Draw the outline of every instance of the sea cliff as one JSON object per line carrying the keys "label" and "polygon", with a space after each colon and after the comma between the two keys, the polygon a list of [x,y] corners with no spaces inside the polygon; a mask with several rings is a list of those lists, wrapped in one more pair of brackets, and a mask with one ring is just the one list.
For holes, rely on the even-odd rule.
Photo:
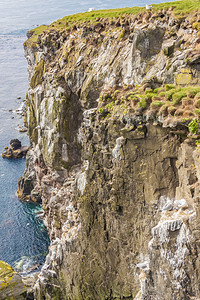
{"label": "sea cliff", "polygon": [[25,120],[32,145],[27,155],[27,168],[19,183],[18,195],[23,199],[42,202],[45,215],[44,220],[49,232],[51,243],[49,252],[34,289],[35,299],[150,299],[154,300],[193,299],[200,297],[199,272],[200,207],[199,203],[200,181],[200,153],[198,148],[200,135],[199,119],[200,111],[200,32],[200,16],[197,1],[182,1],[155,6],[150,10],[136,8],[87,13],[66,17],[48,26],[43,26],[29,32],[24,47],[28,65],[30,84],[27,96],[27,108]]}

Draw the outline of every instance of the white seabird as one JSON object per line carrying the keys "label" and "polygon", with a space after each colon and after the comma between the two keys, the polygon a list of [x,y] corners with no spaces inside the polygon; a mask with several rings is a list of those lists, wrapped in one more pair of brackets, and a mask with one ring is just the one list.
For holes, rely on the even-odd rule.
{"label": "white seabird", "polygon": [[88,12],[94,11],[96,9],[94,8],[90,8],[89,7]]}
{"label": "white seabird", "polygon": [[152,8],[154,6],[150,6],[146,4],[146,9],[148,10]]}

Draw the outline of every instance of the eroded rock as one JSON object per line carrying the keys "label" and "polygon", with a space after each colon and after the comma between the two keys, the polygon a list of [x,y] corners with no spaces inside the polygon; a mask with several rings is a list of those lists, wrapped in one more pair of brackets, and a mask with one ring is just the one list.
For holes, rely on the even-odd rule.
{"label": "eroded rock", "polygon": [[27,295],[26,291],[26,287],[25,287],[23,282],[21,276],[11,268],[11,266],[6,263],[2,261],[0,261],[0,298],[3,299],[17,299],[21,300],[22,299],[26,299],[26,295]]}
{"label": "eroded rock", "polygon": [[29,148],[28,146],[22,146],[20,141],[17,139],[13,139],[12,141],[11,139],[9,146],[6,150],[6,151],[2,153],[2,157],[5,158],[15,158],[13,159],[21,158],[25,156]]}

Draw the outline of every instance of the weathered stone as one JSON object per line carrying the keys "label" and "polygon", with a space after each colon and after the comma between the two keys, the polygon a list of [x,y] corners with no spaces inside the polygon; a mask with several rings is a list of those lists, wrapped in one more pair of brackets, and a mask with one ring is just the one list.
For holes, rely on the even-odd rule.
{"label": "weathered stone", "polygon": [[2,157],[5,158],[16,158],[14,159],[25,157],[29,148],[28,146],[21,146],[21,142],[17,139],[14,139],[10,141],[9,147],[5,147],[6,151],[2,153]]}
{"label": "weathered stone", "polygon": [[14,150],[20,149],[21,147],[21,142],[17,139],[13,139],[15,140],[11,140],[10,143],[9,147],[13,149]]}
{"label": "weathered stone", "polygon": [[165,42],[163,45],[163,50],[164,54],[168,56],[172,55],[173,51],[174,51],[175,41],[167,41],[169,42]]}
{"label": "weathered stone", "polygon": [[0,299],[17,299],[21,300],[22,299],[26,299],[26,288],[23,283],[22,280],[21,276],[11,268],[11,266],[6,263],[2,261],[0,261]]}

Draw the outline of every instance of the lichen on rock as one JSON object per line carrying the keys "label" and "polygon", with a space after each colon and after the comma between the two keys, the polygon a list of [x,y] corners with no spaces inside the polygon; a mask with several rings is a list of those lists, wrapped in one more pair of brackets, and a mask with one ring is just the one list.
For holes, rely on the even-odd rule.
{"label": "lichen on rock", "polygon": [[10,265],[2,261],[0,261],[0,298],[3,299],[26,299],[26,288],[23,283],[20,275],[12,269]]}

